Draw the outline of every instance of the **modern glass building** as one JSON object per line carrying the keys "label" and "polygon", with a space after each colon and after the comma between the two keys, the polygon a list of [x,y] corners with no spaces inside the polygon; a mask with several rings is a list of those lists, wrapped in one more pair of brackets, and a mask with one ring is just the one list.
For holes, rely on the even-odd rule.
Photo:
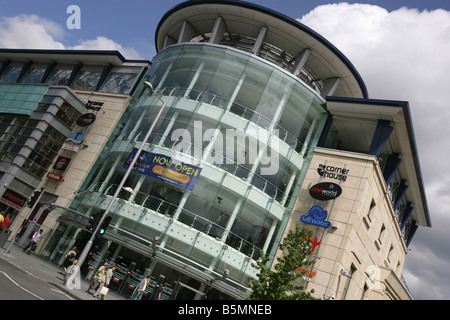
{"label": "modern glass building", "polygon": [[[11,223],[7,229],[1,230],[1,246],[18,234],[14,243],[21,245],[29,242],[28,237],[35,229],[42,228],[44,232],[43,241],[47,241],[56,226],[60,213],[42,205],[41,202],[51,202],[66,207],[70,204],[119,120],[150,65],[150,61],[127,60],[117,51],[87,51],[12,49],[0,49],[0,210],[10,215]],[[34,205],[30,203],[32,198],[41,200]]]}
{"label": "modern glass building", "polygon": [[[197,299],[246,298],[250,292],[248,286],[256,271],[252,266],[262,253],[274,257],[285,233],[293,222],[292,217],[313,200],[301,197],[309,182],[304,179],[317,169],[315,159],[324,155],[319,147],[337,151],[327,159],[331,161],[344,157],[354,158],[355,153],[369,155],[378,171],[395,174],[396,178],[382,181],[379,188],[409,182],[414,193],[396,192],[392,199],[402,202],[404,207],[415,202],[415,213],[402,214],[397,220],[412,227],[398,239],[403,253],[417,225],[430,225],[420,175],[412,173],[420,168],[416,159],[414,140],[408,139],[406,149],[398,149],[399,134],[412,135],[410,124],[393,131],[397,134],[393,139],[382,129],[393,124],[387,118],[396,119],[383,102],[369,101],[365,85],[352,64],[329,42],[307,27],[294,20],[260,6],[239,1],[186,1],[174,7],[162,17],[156,31],[155,44],[158,52],[144,80],[150,82],[155,90],[150,90],[142,83],[109,139],[68,210],[57,206],[51,208],[64,212],[46,248],[51,260],[61,264],[63,255],[75,244],[82,248],[92,234],[84,228],[89,216],[108,207],[117,191],[119,196],[111,208],[112,223],[104,236],[97,238],[82,268],[83,275],[89,279],[102,260],[120,264],[123,270],[116,274],[111,289],[125,296],[131,295],[137,282],[148,273],[154,279],[145,296],[150,299],[156,284],[166,283],[165,299]],[[410,159],[402,165],[380,165],[381,153],[400,153]],[[144,149],[121,190],[117,190],[136,149],[144,143]],[[142,140],[155,118],[156,124],[149,139]],[[362,105],[377,105],[369,112],[359,112]],[[367,135],[357,140],[363,126]],[[163,102],[165,107],[161,116],[157,116]],[[404,252],[398,260],[403,266]],[[392,232],[402,234],[399,226]],[[347,121],[339,121],[343,112]]]}

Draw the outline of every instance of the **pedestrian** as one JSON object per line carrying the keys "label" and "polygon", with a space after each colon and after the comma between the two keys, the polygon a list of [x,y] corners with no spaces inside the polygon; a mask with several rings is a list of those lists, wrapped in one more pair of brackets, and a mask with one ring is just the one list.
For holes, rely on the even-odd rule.
{"label": "pedestrian", "polygon": [[1,222],[1,227],[4,229],[6,229],[10,223],[10,214],[6,214],[8,215],[4,216],[4,219],[2,223]]}
{"label": "pedestrian", "polygon": [[95,293],[95,291],[100,284],[101,280],[106,272],[107,262],[105,261],[103,265],[99,268],[91,280],[89,287],[86,291],[88,293],[90,293],[90,290],[94,290]]}
{"label": "pedestrian", "polygon": [[161,285],[157,290],[156,295],[154,299],[155,300],[161,300],[162,295],[166,286],[165,285]]}
{"label": "pedestrian", "polygon": [[[113,275],[113,272],[118,269],[118,266],[117,265],[113,265],[110,269],[107,270],[101,279],[101,281],[99,287],[93,296],[95,297],[99,295],[104,287],[108,287],[108,286]],[[101,294],[101,299],[106,301],[105,294]]]}
{"label": "pedestrian", "polygon": [[59,271],[60,274],[67,274],[67,268],[75,264],[77,253],[77,249],[78,248],[74,247],[66,254],[65,258],[66,258],[63,264],[63,271]]}
{"label": "pedestrian", "polygon": [[6,212],[2,211],[0,213],[0,224],[2,224],[4,220],[4,217],[5,213]]}
{"label": "pedestrian", "polygon": [[130,300],[141,300],[141,299],[146,288],[151,278],[151,276],[147,276],[147,277],[141,280],[138,285],[129,299]]}
{"label": "pedestrian", "polygon": [[37,244],[41,238],[43,231],[41,228],[38,233],[37,230],[33,235],[31,239],[29,244],[23,249],[23,253],[24,252],[28,249],[29,249],[28,254],[35,250]]}

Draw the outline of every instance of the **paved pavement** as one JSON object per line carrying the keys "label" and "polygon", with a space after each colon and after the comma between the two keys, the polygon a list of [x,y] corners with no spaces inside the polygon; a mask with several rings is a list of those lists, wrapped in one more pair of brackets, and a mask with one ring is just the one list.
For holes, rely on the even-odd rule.
{"label": "paved pavement", "polygon": [[[58,273],[61,269],[61,268],[50,262],[32,253],[29,255],[23,252],[21,247],[14,244],[11,247],[8,253],[5,252],[9,245],[8,241],[0,250],[0,258],[5,260],[41,280],[50,283],[76,300],[100,300],[99,298],[95,298],[90,294],[85,291],[89,286],[89,282],[81,278],[81,289],[70,289],[64,285],[64,276]],[[118,295],[113,292],[109,292],[106,297],[106,300],[126,300],[125,298]]]}

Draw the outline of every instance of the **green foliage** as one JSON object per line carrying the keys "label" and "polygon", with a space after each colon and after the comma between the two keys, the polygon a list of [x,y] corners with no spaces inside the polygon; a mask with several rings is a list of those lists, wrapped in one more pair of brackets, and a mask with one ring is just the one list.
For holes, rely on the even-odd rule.
{"label": "green foliage", "polygon": [[288,235],[284,238],[283,242],[280,246],[283,256],[278,258],[273,270],[265,266],[269,262],[270,258],[262,254],[262,258],[252,266],[259,270],[258,279],[251,279],[250,287],[253,291],[249,298],[251,300],[315,300],[311,295],[314,291],[308,292],[304,292],[304,287],[293,284],[293,281],[304,276],[308,266],[314,264],[314,260],[309,261],[308,257],[311,253],[312,248],[309,237],[312,235],[312,231],[304,227],[297,225],[295,231],[290,230]]}

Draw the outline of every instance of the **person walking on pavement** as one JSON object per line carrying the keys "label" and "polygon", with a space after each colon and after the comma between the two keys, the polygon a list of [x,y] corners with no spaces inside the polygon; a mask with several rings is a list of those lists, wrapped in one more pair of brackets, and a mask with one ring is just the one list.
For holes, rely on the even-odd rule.
{"label": "person walking on pavement", "polygon": [[[103,287],[108,287],[108,286],[113,275],[113,272],[118,269],[118,266],[117,265],[113,265],[110,269],[107,270],[101,279],[101,281],[99,287],[93,296],[95,297],[99,295],[102,290]],[[103,295],[102,293],[101,298],[102,300],[106,300],[104,293]]]}
{"label": "person walking on pavement", "polygon": [[154,299],[155,300],[161,300],[162,295],[166,286],[165,285],[161,285],[157,290],[156,295]]}
{"label": "person walking on pavement", "polygon": [[6,229],[10,223],[10,214],[6,214],[8,215],[4,216],[4,219],[0,226],[2,227],[0,228]]}
{"label": "person walking on pavement", "polygon": [[141,300],[143,293],[151,278],[151,276],[147,276],[147,277],[140,281],[140,282],[133,293],[129,299],[130,300]]}
{"label": "person walking on pavement", "polygon": [[37,230],[33,235],[30,242],[23,250],[24,253],[27,249],[29,249],[28,254],[35,250],[37,244],[41,238],[43,231],[41,228],[38,233]]}
{"label": "person walking on pavement", "polygon": [[105,260],[104,265],[103,265],[97,270],[95,274],[91,280],[89,287],[86,291],[88,293],[90,293],[90,290],[94,290],[94,293],[100,284],[102,278],[106,272],[107,263]]}
{"label": "person walking on pavement", "polygon": [[68,268],[75,263],[77,252],[77,248],[75,247],[73,247],[66,255],[65,257],[66,259],[63,264],[63,271],[58,272],[65,275],[66,273],[67,275],[67,268]]}

